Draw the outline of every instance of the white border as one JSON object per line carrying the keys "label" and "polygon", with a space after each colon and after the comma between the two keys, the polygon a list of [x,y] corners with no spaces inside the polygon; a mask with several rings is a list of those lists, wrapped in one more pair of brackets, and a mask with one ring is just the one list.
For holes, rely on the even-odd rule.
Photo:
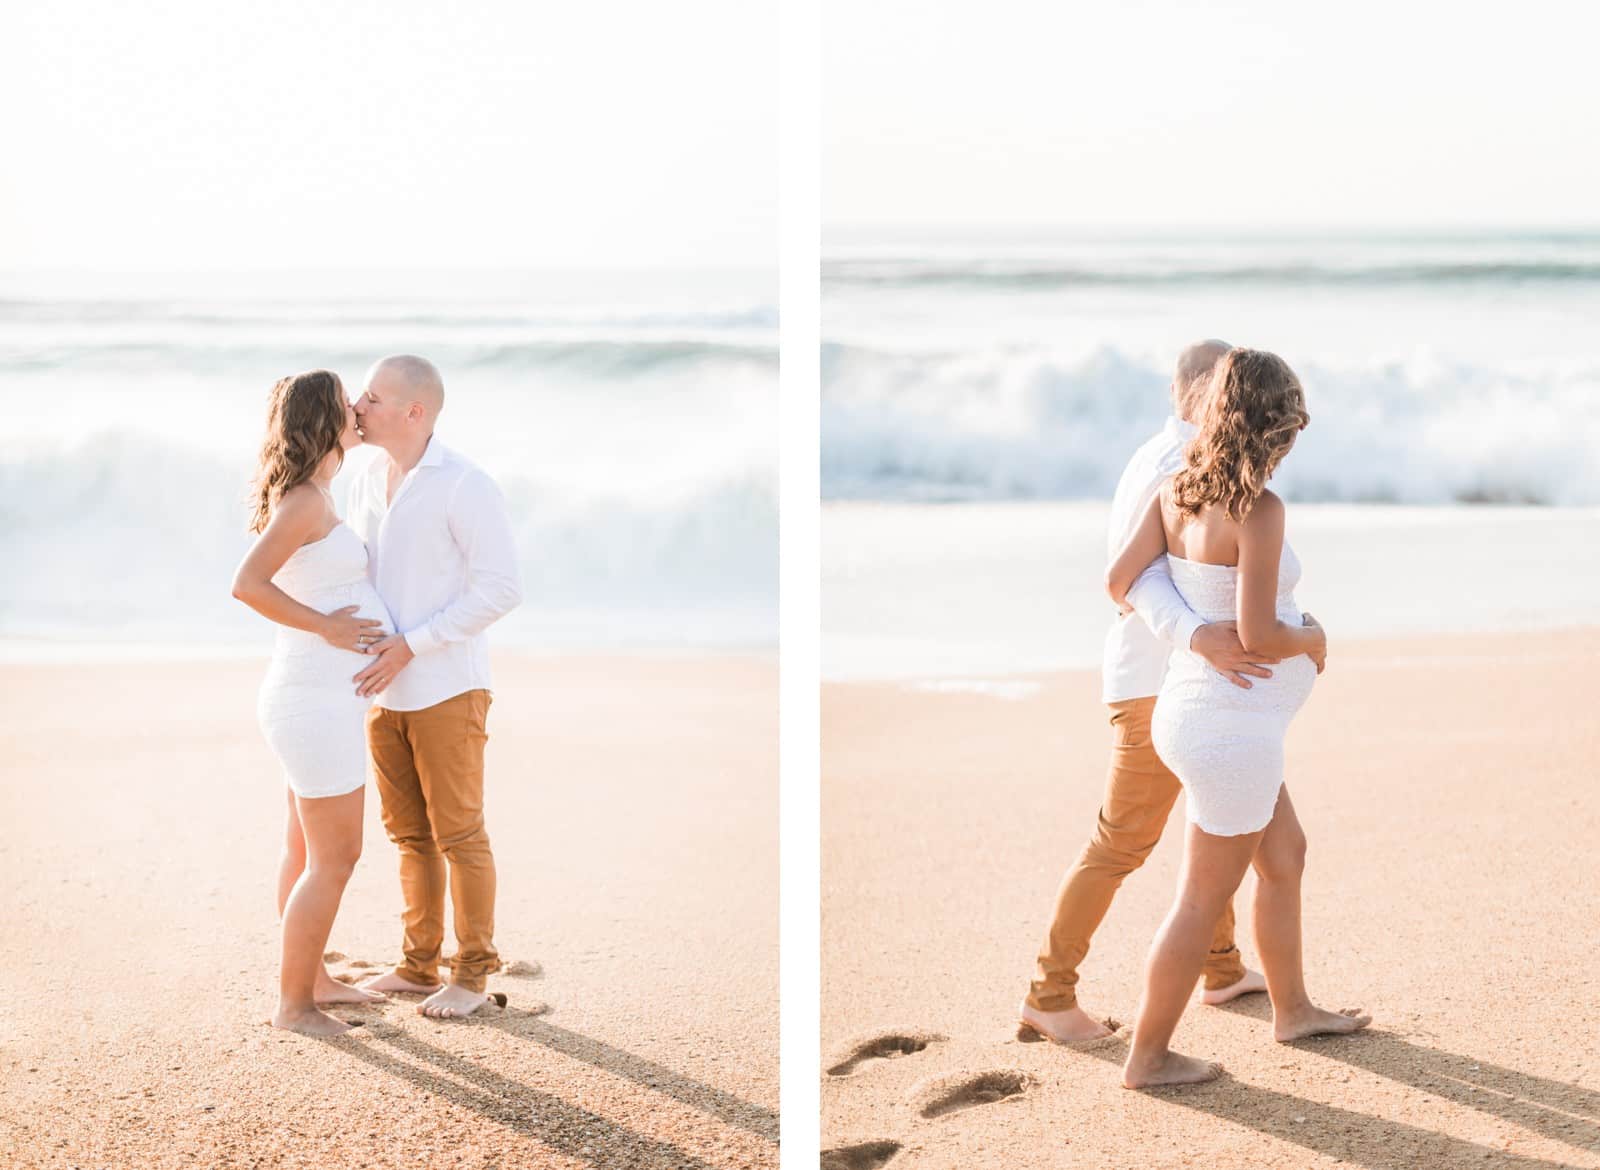
{"label": "white border", "polygon": [[781,1165],[786,1170],[815,1170],[820,1158],[820,1093],[819,514],[819,418],[821,23],[820,0],[781,0],[779,26],[780,419],[779,666],[780,888]]}

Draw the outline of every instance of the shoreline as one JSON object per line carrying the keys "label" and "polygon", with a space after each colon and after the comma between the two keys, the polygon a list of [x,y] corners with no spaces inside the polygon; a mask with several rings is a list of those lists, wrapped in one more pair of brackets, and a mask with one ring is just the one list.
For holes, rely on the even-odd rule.
{"label": "shoreline", "polygon": [[[265,663],[273,654],[271,644],[229,642],[215,646],[144,641],[127,642],[7,637],[0,636],[0,668],[60,665],[92,665],[150,663]],[[720,659],[777,661],[778,649],[775,645],[721,646],[691,645],[637,645],[533,648],[492,646],[492,661],[553,661],[610,658],[620,661],[645,660],[703,661]]]}
{"label": "shoreline", "polygon": [[[986,676],[1097,667],[1114,610],[1103,591],[1108,505],[1103,502],[1016,502],[998,505],[833,505],[822,514],[822,676],[830,680]],[[1289,514],[1288,538],[1305,570],[1294,591],[1300,608],[1315,613],[1337,645],[1410,636],[1437,637],[1498,631],[1535,632],[1593,624],[1598,618],[1592,581],[1600,578],[1600,541],[1600,509],[1418,508],[1298,504]]]}
{"label": "shoreline", "polygon": [[[1524,639],[1540,642],[1565,639],[1588,640],[1600,634],[1600,621],[1587,625],[1563,623],[1546,626],[1465,630],[1452,628],[1354,639],[1332,643],[1332,652],[1342,658],[1350,654],[1360,658],[1364,669],[1387,669],[1472,661],[1502,661],[1505,655],[1487,652],[1477,656],[1457,649],[1463,643]],[[974,694],[1005,700],[1027,699],[1052,683],[1079,677],[1092,680],[1098,695],[1102,666],[1097,660],[1050,667],[992,671],[983,670],[831,677],[825,674],[821,680],[823,688],[887,689],[938,694]],[[1567,655],[1549,650],[1517,656],[1517,662],[1560,661]],[[1447,651],[1442,653],[1429,650],[1436,642]]]}

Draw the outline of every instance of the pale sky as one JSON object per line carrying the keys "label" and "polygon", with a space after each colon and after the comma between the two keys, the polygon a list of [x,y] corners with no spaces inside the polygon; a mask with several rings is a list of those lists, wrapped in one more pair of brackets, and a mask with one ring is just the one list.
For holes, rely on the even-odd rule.
{"label": "pale sky", "polygon": [[154,5],[54,0],[11,7],[0,44],[0,108],[6,129],[0,170],[0,269],[73,268],[143,270],[725,266],[771,268],[777,253],[777,0],[585,0],[577,4],[494,2],[448,5],[405,0],[247,4],[186,0]]}
{"label": "pale sky", "polygon": [[1595,20],[1586,6],[1543,0],[1488,6],[1374,0],[1315,5],[1269,0],[1060,2],[1040,0],[824,0],[823,221],[830,224],[1032,223],[1146,225],[1582,224],[1600,220],[1600,73],[1594,66]]}

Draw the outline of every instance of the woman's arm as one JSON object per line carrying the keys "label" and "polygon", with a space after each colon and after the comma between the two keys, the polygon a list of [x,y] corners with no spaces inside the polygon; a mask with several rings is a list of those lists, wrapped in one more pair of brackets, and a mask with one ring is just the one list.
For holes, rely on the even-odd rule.
{"label": "woman's arm", "polygon": [[1105,590],[1123,613],[1132,612],[1127,600],[1127,594],[1144,569],[1166,552],[1167,546],[1161,511],[1162,501],[1161,491],[1156,492],[1140,521],[1120,553],[1106,571]]}
{"label": "woman's arm", "polygon": [[1247,652],[1272,655],[1283,658],[1312,653],[1325,645],[1320,626],[1289,625],[1279,620],[1276,613],[1279,568],[1284,540],[1285,508],[1281,499],[1269,490],[1258,499],[1240,529],[1237,604],[1238,635]]}
{"label": "woman's arm", "polygon": [[277,624],[315,633],[338,648],[365,652],[359,636],[366,628],[381,626],[381,621],[354,616],[358,606],[352,605],[325,615],[294,600],[270,580],[297,549],[311,539],[324,523],[326,515],[319,491],[307,483],[288,490],[279,502],[269,521],[239,565],[232,584],[232,595]]}

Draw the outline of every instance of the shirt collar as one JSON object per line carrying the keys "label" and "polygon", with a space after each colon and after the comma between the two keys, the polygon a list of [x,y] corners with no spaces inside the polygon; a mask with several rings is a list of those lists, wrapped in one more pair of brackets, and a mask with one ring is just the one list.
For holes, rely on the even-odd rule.
{"label": "shirt collar", "polygon": [[[431,435],[422,456],[413,469],[413,474],[418,468],[441,466],[445,461],[446,448],[438,440],[436,435]],[[386,480],[390,459],[386,451],[381,457],[372,459],[367,466],[366,474],[374,483],[380,483]]]}
{"label": "shirt collar", "polygon": [[416,467],[433,466],[440,466],[444,461],[444,448],[435,435],[431,435],[423,454]]}

